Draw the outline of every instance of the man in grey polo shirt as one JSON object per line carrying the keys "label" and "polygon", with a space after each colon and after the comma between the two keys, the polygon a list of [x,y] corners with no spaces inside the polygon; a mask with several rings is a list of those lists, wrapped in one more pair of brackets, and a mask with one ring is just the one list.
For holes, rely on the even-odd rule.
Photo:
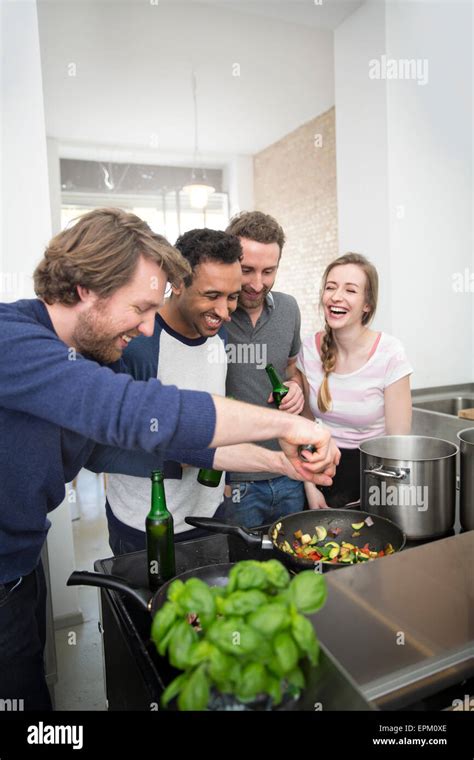
{"label": "man in grey polo shirt", "polygon": [[[300,330],[301,318],[298,305],[294,297],[283,293],[270,292],[274,284],[285,238],[282,228],[272,216],[256,212],[243,212],[232,219],[226,232],[239,237],[242,247],[242,287],[237,308],[227,326],[228,342],[227,346],[228,364],[226,391],[228,396],[269,408],[273,404],[271,384],[264,367],[271,362],[290,390],[280,405],[280,409],[298,415],[304,407],[303,391],[296,377],[295,364],[300,345]],[[303,483],[294,481],[277,473],[233,473],[229,474],[230,486],[227,490],[226,520],[250,527],[272,522],[282,515],[300,511],[304,508],[305,499]],[[261,442],[262,446],[277,451],[279,447],[277,440]]]}

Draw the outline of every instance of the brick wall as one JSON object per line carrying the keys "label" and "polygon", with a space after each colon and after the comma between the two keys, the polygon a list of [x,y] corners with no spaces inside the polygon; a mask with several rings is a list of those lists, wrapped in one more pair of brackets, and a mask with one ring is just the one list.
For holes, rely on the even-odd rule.
{"label": "brick wall", "polygon": [[298,301],[302,315],[302,337],[320,328],[321,322],[318,311],[319,291],[322,274],[327,264],[338,255],[335,133],[335,109],[331,108],[254,156],[254,174],[255,208],[275,217],[283,227],[287,240],[283,253],[274,289],[293,295]]}

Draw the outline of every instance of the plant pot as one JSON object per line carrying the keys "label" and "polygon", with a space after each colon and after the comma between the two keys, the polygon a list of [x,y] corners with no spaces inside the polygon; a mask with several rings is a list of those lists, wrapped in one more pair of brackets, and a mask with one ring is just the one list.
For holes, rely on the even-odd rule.
{"label": "plant pot", "polygon": [[300,698],[300,693],[294,694],[288,691],[284,694],[281,703],[274,707],[272,699],[268,694],[258,695],[256,699],[251,702],[242,702],[233,695],[229,694],[223,694],[212,689],[210,699],[208,705],[208,710],[215,711],[290,711],[295,709]]}

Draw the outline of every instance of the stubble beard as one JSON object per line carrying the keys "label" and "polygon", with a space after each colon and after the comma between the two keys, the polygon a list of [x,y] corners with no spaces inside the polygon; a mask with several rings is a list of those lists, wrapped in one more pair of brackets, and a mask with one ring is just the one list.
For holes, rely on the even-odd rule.
{"label": "stubble beard", "polygon": [[73,335],[73,339],[74,345],[79,352],[95,360],[105,364],[109,364],[116,361],[121,357],[122,353],[121,349],[114,344],[117,338],[117,333],[111,330],[111,322],[110,318],[104,315],[104,309],[99,306],[94,306],[86,312],[81,313],[78,318]]}

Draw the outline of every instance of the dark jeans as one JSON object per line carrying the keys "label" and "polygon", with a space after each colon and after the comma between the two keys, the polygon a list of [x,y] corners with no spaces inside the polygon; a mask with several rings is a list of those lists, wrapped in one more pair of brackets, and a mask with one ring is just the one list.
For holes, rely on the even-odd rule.
{"label": "dark jeans", "polygon": [[45,680],[44,661],[44,650],[46,639],[46,587],[43,569],[41,561],[36,569],[28,575],[6,584],[0,584],[0,700],[23,700],[23,710],[52,710],[49,691]]}
{"label": "dark jeans", "polygon": [[[145,531],[140,531],[130,527],[118,520],[113,513],[107,500],[106,503],[106,512],[109,534],[109,544],[114,556],[146,550],[146,536]],[[211,535],[209,532],[199,528],[195,528],[179,533],[175,534],[174,539],[175,543],[205,537]],[[223,519],[223,505],[220,505],[215,513],[213,517],[217,519]]]}
{"label": "dark jeans", "polygon": [[341,461],[337,467],[332,486],[318,486],[319,490],[324,494],[328,507],[340,508],[344,507],[347,503],[358,500],[360,496],[360,452],[358,448],[356,449],[341,449]]}

